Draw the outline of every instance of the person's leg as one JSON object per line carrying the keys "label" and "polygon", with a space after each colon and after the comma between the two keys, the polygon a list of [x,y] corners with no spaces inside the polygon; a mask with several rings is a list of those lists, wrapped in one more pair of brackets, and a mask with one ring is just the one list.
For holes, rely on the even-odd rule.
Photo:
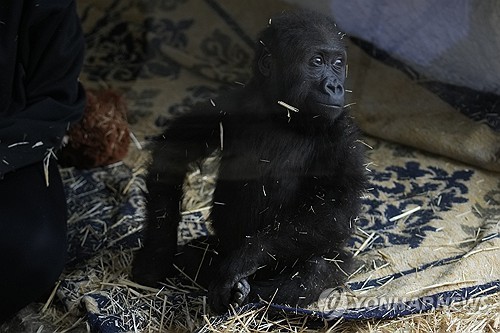
{"label": "person's leg", "polygon": [[65,263],[67,247],[66,230],[67,215],[65,194],[59,172],[56,163],[52,162],[49,167],[49,186],[47,187],[42,163],[41,162],[7,174],[0,182],[0,320],[1,324],[23,307],[36,300],[53,288],[55,282],[61,273]]}

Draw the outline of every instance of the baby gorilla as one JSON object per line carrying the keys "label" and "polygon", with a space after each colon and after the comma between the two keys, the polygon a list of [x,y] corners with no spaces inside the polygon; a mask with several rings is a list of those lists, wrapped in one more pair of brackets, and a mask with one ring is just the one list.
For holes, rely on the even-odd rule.
{"label": "baby gorilla", "polygon": [[[303,306],[315,301],[323,290],[341,284],[349,271],[351,255],[343,249],[353,230],[353,222],[359,212],[361,195],[365,184],[362,146],[357,139],[358,131],[344,106],[344,82],[346,75],[346,48],[342,40],[343,35],[330,19],[311,12],[288,12],[272,19],[256,44],[253,76],[246,86],[194,109],[176,119],[162,137],[155,142],[147,182],[149,193],[147,208],[147,225],[144,246],[135,257],[132,274],[137,282],[150,286],[175,273],[174,264],[200,283],[208,286],[210,307],[216,312],[223,312],[231,305],[238,306],[259,298],[293,306]],[[202,160],[217,149],[221,159],[211,215],[215,235],[190,243],[178,253],[177,234],[182,186],[190,162]]]}

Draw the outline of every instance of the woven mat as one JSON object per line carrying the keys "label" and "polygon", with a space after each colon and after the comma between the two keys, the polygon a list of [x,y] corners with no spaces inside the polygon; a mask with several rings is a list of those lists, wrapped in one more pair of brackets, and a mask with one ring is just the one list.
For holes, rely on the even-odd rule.
{"label": "woven mat", "polygon": [[[484,171],[414,149],[368,137],[363,140],[374,149],[368,151],[371,186],[364,199],[363,212],[349,246],[355,254],[358,269],[343,288],[326,290],[319,301],[306,309],[292,309],[279,304],[271,307],[323,318],[377,318],[402,316],[461,301],[481,302],[480,296],[500,291],[500,178],[498,173]],[[87,42],[87,55],[82,80],[88,88],[112,87],[124,93],[128,104],[131,129],[141,143],[145,143],[148,136],[159,133],[174,115],[181,113],[199,100],[206,100],[238,81],[244,82],[248,78],[253,44],[252,39],[271,14],[285,7],[273,1],[240,2],[204,0],[80,0],[79,6]],[[161,290],[150,290],[133,284],[128,277],[133,250],[139,246],[144,212],[144,178],[139,170],[121,164],[96,170],[84,171],[63,169],[71,217],[69,222],[70,260],[57,290],[57,299],[64,303],[68,312],[84,314],[89,325],[97,332],[147,331],[155,323],[159,326],[173,328],[177,318],[186,317],[185,312],[207,314],[204,294],[179,282],[170,282]],[[206,234],[205,211],[185,215],[181,234],[184,239]],[[197,323],[186,323],[183,329],[206,331],[202,319]],[[184,308],[187,298],[193,302],[193,308]],[[212,323],[223,321],[225,317],[209,318]]]}

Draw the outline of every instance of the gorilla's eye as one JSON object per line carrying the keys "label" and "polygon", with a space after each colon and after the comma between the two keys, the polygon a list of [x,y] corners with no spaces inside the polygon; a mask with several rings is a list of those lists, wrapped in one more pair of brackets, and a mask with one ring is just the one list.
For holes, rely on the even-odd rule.
{"label": "gorilla's eye", "polygon": [[338,67],[342,67],[343,65],[343,59],[341,58],[337,58],[334,62],[334,66]]}
{"label": "gorilla's eye", "polygon": [[311,59],[311,64],[314,66],[322,66],[324,63],[323,58],[320,56],[316,56]]}

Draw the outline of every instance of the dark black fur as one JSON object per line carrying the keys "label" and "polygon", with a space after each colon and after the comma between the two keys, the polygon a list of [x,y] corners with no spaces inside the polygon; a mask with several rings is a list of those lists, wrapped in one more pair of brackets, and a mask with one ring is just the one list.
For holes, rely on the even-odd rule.
{"label": "dark black fur", "polygon": [[[246,86],[216,100],[214,105],[207,103],[178,118],[155,145],[147,183],[149,191],[148,218],[144,247],[138,252],[133,265],[133,279],[152,286],[174,272],[173,261],[194,277],[203,256],[204,262],[198,275],[199,282],[209,285],[209,303],[216,312],[224,311],[230,304],[239,305],[260,298],[290,305],[305,305],[315,300],[324,289],[341,284],[349,267],[350,256],[343,248],[353,229],[353,222],[359,211],[361,194],[365,183],[362,146],[357,140],[357,130],[343,105],[346,53],[341,34],[329,19],[309,12],[292,12],[273,18],[270,25],[261,34],[256,49],[254,76]],[[182,187],[188,163],[205,157],[221,145],[221,127],[223,131],[223,149],[211,216],[216,235],[191,243],[174,259]],[[300,109],[297,113],[281,106],[279,100]],[[217,250],[218,256],[210,251],[203,255],[207,248]]]}

